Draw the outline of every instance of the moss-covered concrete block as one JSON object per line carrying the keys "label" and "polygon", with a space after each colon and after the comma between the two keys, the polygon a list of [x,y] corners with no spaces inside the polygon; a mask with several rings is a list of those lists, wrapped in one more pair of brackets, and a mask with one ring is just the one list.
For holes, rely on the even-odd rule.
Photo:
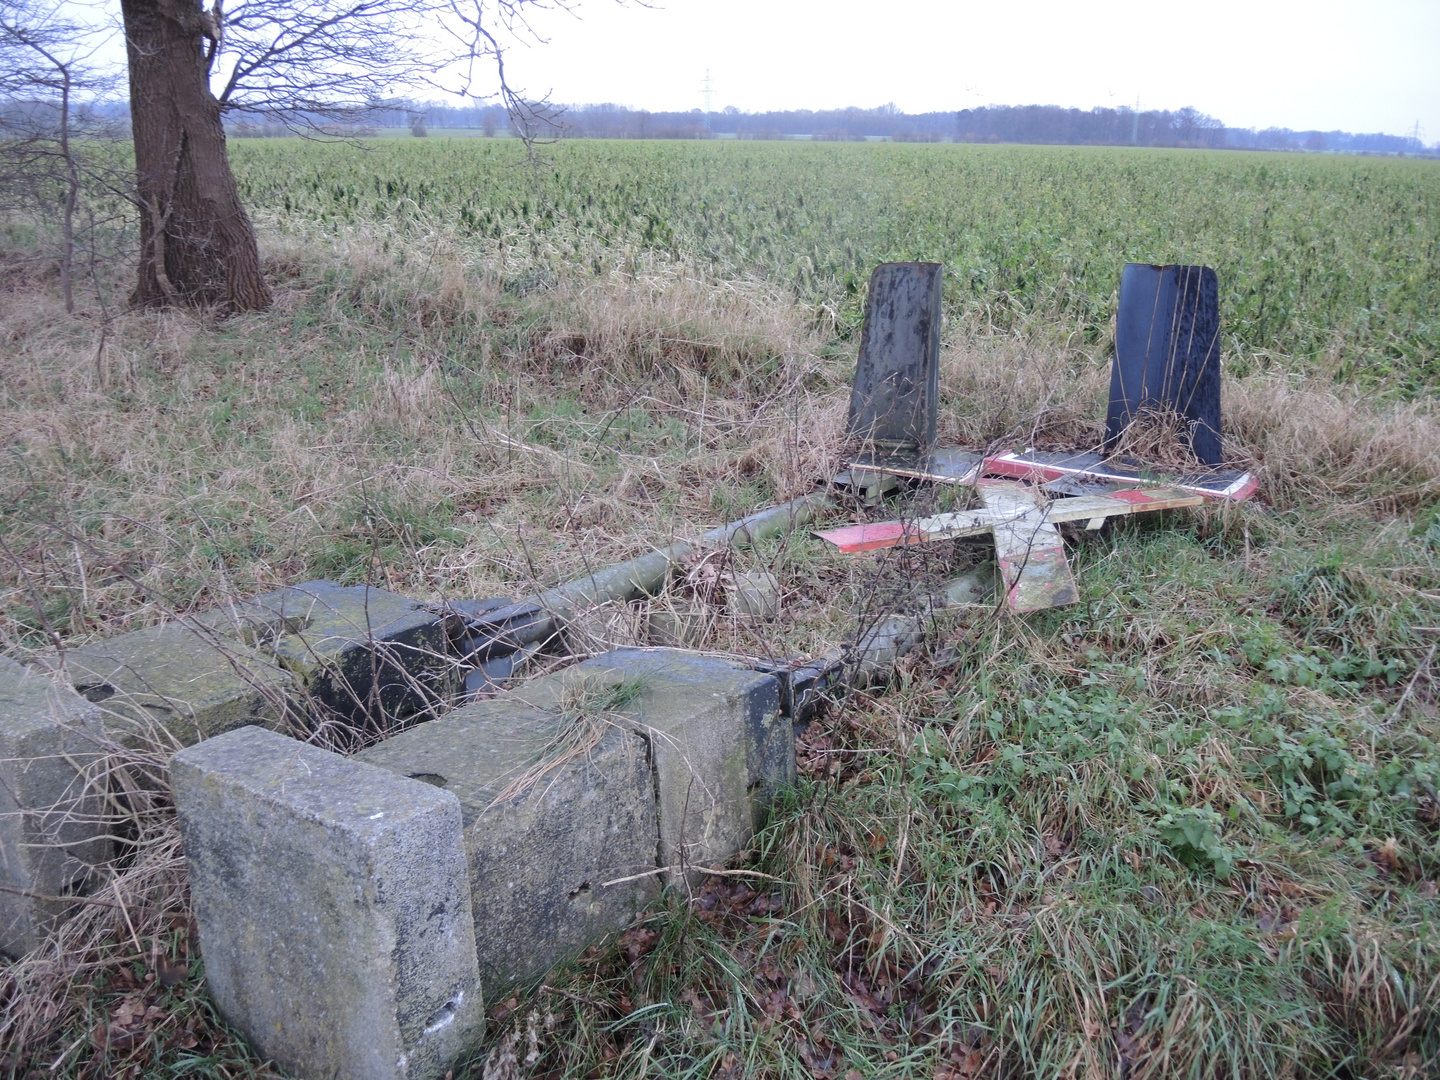
{"label": "moss-covered concrete block", "polygon": [[293,678],[276,664],[243,643],[208,630],[174,622],[122,635],[66,652],[65,671],[81,695],[101,706],[110,735],[123,742],[155,734],[156,724],[183,746],[249,724],[283,730],[291,721],[289,699],[294,689]]}
{"label": "moss-covered concrete block", "polygon": [[451,792],[251,726],[207,740],[174,756],[171,771],[209,990],[221,1012],[258,1050],[298,1077],[426,1080],[443,1076],[455,1059],[480,1043],[484,1022],[459,802]]}
{"label": "moss-covered concrete block", "polygon": [[323,579],[285,588],[210,612],[203,618],[209,626],[232,633],[266,650],[303,681],[313,703],[334,716],[379,733],[393,728],[395,721],[440,704],[445,695],[456,688],[458,670],[450,653],[445,616],[425,608],[420,602],[371,586],[345,587]]}
{"label": "moss-covered concrete block", "polygon": [[672,882],[682,870],[695,879],[707,868],[715,868],[745,846],[764,818],[776,789],[793,782],[795,766],[793,728],[779,713],[779,684],[772,675],[759,673],[734,662],[674,649],[624,649],[611,652],[521,686],[509,697],[551,710],[585,692],[585,685],[633,683],[638,689],[630,703],[615,712],[614,718],[645,737],[649,743],[658,800],[660,844],[659,862]]}
{"label": "moss-covered concrete block", "polygon": [[356,759],[453,792],[462,809],[481,976],[487,995],[493,996],[517,980],[538,975],[603,934],[626,926],[657,893],[658,826],[648,739],[608,716],[539,708],[508,696],[460,708],[440,719],[412,728],[360,753]]}
{"label": "moss-covered concrete block", "polygon": [[86,894],[96,881],[96,868],[110,856],[103,819],[104,804],[85,774],[98,760],[99,709],[62,685],[5,657],[0,657],[0,887],[0,953],[14,957],[34,949],[73,903],[67,898]]}

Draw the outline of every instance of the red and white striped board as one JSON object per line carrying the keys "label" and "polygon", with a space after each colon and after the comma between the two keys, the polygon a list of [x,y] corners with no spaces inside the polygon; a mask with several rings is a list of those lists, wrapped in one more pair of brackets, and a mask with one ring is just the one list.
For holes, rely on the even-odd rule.
{"label": "red and white striped board", "polygon": [[1192,492],[1205,499],[1241,502],[1253,496],[1258,488],[1258,481],[1251,473],[1234,470],[1214,470],[1183,475],[1162,473],[1139,462],[1105,457],[1095,453],[1053,453],[1029,451],[989,456],[984,460],[983,471],[987,474],[1035,483],[1070,478],[1136,485],[1151,484]]}
{"label": "red and white striped board", "polygon": [[908,522],[898,521],[847,526],[813,534],[845,552],[852,553],[993,533],[1010,609],[1021,613],[1075,602],[1079,594],[1064,553],[1063,543],[1056,525],[1062,522],[1084,521],[1089,529],[1098,529],[1107,517],[1199,505],[1205,500],[1196,492],[1172,488],[1147,487],[1048,501],[1038,489],[1008,480],[980,480],[977,485],[983,509],[936,515]]}

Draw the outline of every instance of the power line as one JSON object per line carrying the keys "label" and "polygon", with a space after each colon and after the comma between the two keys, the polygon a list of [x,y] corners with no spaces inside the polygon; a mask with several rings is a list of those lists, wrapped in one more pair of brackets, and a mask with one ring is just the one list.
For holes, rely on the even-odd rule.
{"label": "power line", "polygon": [[707,68],[705,74],[705,78],[702,90],[702,94],[704,102],[705,122],[705,129],[707,136],[711,134],[711,100],[713,88],[709,69]]}

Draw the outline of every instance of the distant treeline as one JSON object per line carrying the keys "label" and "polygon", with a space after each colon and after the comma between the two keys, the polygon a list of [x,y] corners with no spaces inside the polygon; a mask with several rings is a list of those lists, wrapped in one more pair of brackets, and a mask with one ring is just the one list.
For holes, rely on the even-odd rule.
{"label": "distant treeline", "polygon": [[[1227,127],[1222,121],[1190,107],[1175,110],[1135,110],[1128,107],[1083,110],[1049,105],[991,106],[965,110],[908,114],[891,104],[872,109],[802,110],[743,112],[731,106],[707,115],[699,109],[682,112],[647,111],[608,103],[569,106],[558,113],[554,134],[563,137],[634,139],[699,139],[703,138],[928,141],[1226,148],[1420,154],[1436,152],[1413,137],[1379,133],[1357,134],[1341,131],[1299,131],[1275,127],[1259,130]],[[508,129],[505,113],[496,107],[461,109],[432,105],[417,105],[376,114],[374,121],[380,127],[411,126],[417,114],[431,127]]]}
{"label": "distant treeline", "polygon": [[[916,142],[1008,143],[1256,149],[1436,156],[1440,143],[1428,148],[1415,137],[1378,133],[1358,134],[1342,131],[1233,128],[1193,108],[1137,111],[1128,107],[1083,110],[1049,105],[989,106],[966,110],[907,114],[892,104],[871,108],[743,112],[731,106],[712,113],[647,111],[607,103],[569,106],[554,111],[552,128],[540,134],[560,138],[646,139],[804,139],[828,141],[886,140]],[[402,129],[423,137],[433,128],[474,130],[483,135],[510,135],[507,111],[499,105],[457,107],[425,102],[387,101],[338,119],[315,116],[308,126],[337,135],[367,136]],[[125,102],[108,101],[82,105],[76,112],[83,125],[118,135],[129,114]],[[236,136],[283,136],[293,128],[275,117],[234,111],[226,116],[227,131]],[[8,120],[33,119],[54,106],[36,101],[0,101],[0,138]],[[289,116],[291,124],[305,117]]]}
{"label": "distant treeline", "polygon": [[891,105],[873,109],[850,108],[825,111],[796,110],[747,113],[730,107],[706,116],[703,112],[652,112],[601,104],[570,107],[559,119],[562,135],[594,138],[688,138],[727,137],[751,139],[809,138],[819,140],[889,139],[896,141],[927,141],[1271,149],[1376,153],[1425,153],[1428,149],[1416,138],[1383,134],[1354,134],[1342,131],[1297,131],[1272,127],[1262,131],[1226,127],[1222,121],[1193,109],[1136,111],[1127,107],[1084,110],[1045,105],[991,106],[954,112],[903,113]]}

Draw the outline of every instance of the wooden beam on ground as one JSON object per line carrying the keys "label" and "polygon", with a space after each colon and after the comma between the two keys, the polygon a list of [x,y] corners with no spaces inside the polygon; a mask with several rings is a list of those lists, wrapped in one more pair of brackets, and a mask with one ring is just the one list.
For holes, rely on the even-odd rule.
{"label": "wooden beam on ground", "polygon": [[1074,603],[1078,600],[1078,590],[1066,558],[1062,539],[1057,527],[1047,520],[1045,499],[1036,489],[1006,481],[980,481],[978,488],[983,506],[1003,518],[993,528],[997,556],[1010,610],[1021,613]]}

